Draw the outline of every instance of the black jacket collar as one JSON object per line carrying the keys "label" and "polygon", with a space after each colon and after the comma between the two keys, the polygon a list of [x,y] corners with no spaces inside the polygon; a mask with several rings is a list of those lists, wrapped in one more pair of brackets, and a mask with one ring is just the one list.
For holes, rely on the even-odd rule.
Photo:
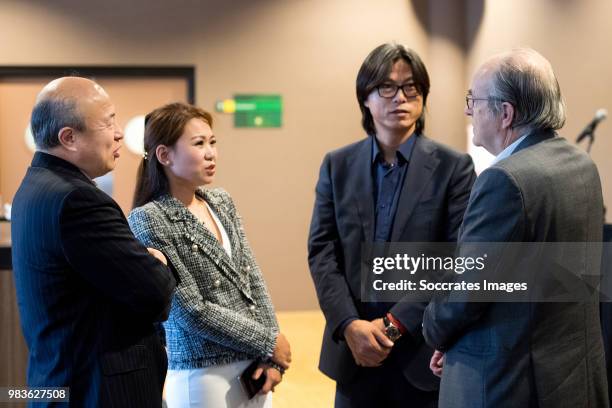
{"label": "black jacket collar", "polygon": [[48,153],[37,151],[34,156],[30,167],[38,167],[45,168],[56,171],[78,178],[95,186],[95,183],[88,177],[75,165],[63,159]]}

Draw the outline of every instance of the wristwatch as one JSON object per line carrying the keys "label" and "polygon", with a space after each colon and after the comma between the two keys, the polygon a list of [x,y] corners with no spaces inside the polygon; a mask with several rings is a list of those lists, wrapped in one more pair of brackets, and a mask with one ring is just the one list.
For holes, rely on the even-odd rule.
{"label": "wristwatch", "polygon": [[388,318],[385,314],[383,317],[383,323],[385,327],[385,333],[388,338],[392,341],[394,342],[398,340],[402,335],[399,328],[394,325]]}

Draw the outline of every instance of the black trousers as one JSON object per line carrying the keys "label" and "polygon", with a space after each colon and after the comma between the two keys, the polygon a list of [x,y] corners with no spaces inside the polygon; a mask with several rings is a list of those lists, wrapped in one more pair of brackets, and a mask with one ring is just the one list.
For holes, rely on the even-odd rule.
{"label": "black trousers", "polygon": [[397,407],[408,408],[438,408],[438,391],[421,391],[408,382],[398,367],[393,364],[386,364],[380,367],[372,368],[362,368],[355,379],[350,383],[337,383],[335,401],[335,408],[393,408]]}

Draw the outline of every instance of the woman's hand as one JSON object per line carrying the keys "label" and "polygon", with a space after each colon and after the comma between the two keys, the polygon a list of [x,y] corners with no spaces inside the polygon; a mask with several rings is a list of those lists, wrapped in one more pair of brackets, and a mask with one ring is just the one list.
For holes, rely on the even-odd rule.
{"label": "woman's hand", "polygon": [[283,334],[279,333],[276,339],[276,344],[273,353],[272,357],[272,361],[273,361],[285,369],[289,368],[291,361],[291,354],[289,342]]}
{"label": "woman's hand", "polygon": [[256,381],[265,371],[266,380],[264,384],[258,394],[264,395],[271,391],[274,392],[274,388],[282,381],[282,375],[278,369],[271,367],[264,363],[260,363],[257,368],[254,372],[252,378]]}
{"label": "woman's hand", "polygon": [[167,266],[167,260],[163,253],[160,251],[156,249],[148,247],[147,249],[150,254],[151,255]]}

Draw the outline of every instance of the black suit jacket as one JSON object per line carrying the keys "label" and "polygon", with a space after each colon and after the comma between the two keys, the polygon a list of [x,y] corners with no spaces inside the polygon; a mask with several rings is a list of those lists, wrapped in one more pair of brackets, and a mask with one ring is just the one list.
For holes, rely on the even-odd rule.
{"label": "black suit jacket", "polygon": [[[373,242],[375,215],[371,158],[373,138],[368,138],[327,154],[323,161],[316,189],[316,197],[308,244],[310,268],[326,323],[319,367],[323,373],[340,382],[349,382],[359,370],[346,343],[334,335],[339,326],[349,317],[371,320],[380,317],[368,304],[360,300],[361,249],[364,242]],[[472,160],[468,155],[458,153],[423,136],[411,136],[416,138],[392,227],[391,242],[440,242],[455,241],[475,176]],[[439,382],[427,367],[433,351],[424,343],[420,331],[423,312],[427,303],[399,302],[391,307],[391,312],[411,333],[396,342],[394,351],[387,360],[395,359],[406,377],[414,386],[424,390],[436,390]]]}
{"label": "black suit jacket", "polygon": [[161,406],[161,395],[167,364],[165,352],[156,335],[153,323],[166,318],[175,281],[168,268],[147,253],[146,248],[135,239],[119,206],[76,167],[58,157],[37,152],[13,201],[12,234],[12,254],[17,296],[22,328],[29,350],[28,385],[34,387],[70,387],[70,406],[80,407],[113,406],[148,407]]}

